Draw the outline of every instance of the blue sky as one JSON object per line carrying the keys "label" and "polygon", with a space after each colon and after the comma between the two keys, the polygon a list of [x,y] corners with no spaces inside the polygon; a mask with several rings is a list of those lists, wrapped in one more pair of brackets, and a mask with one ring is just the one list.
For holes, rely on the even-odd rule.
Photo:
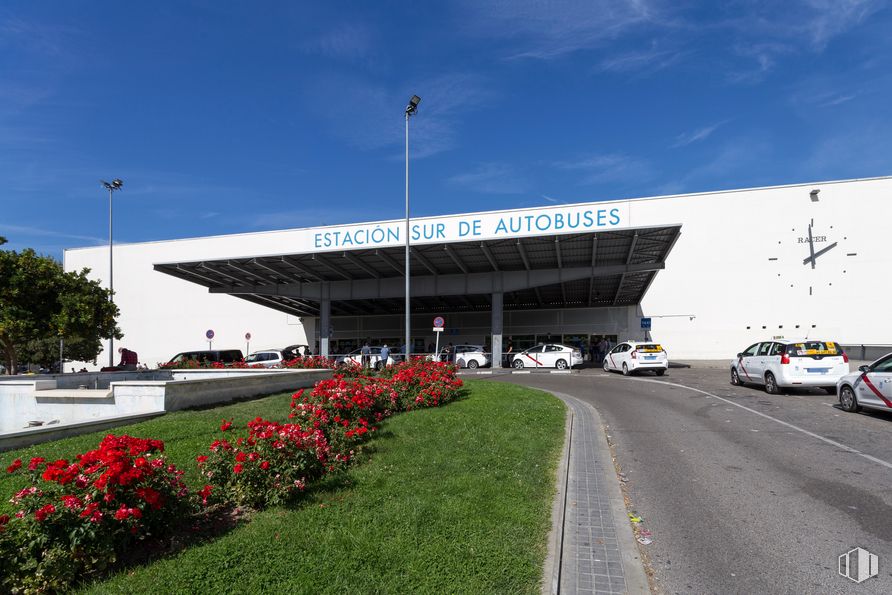
{"label": "blue sky", "polygon": [[59,258],[63,248],[107,243],[107,196],[98,179],[123,178],[126,187],[115,196],[115,241],[133,242],[403,217],[403,109],[413,92],[423,97],[418,115],[411,121],[412,213],[418,216],[892,174],[892,34],[892,6],[868,0],[818,0],[697,2],[652,0],[369,2],[219,2],[215,0],[132,2],[7,0],[0,5],[0,231],[15,249],[30,247]]}

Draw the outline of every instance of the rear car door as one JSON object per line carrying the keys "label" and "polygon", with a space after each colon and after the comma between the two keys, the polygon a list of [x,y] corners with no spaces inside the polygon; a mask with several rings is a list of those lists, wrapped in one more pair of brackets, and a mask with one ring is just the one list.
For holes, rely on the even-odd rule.
{"label": "rear car door", "polygon": [[888,408],[892,409],[892,353],[873,364],[868,371],[863,373],[855,382],[856,395],[859,403],[866,406]]}
{"label": "rear car door", "polygon": [[569,367],[570,362],[569,357],[563,354],[563,348],[561,345],[547,344],[544,349],[542,359],[541,357],[542,367],[556,367],[558,359],[564,359]]}
{"label": "rear car door", "polygon": [[[756,356],[752,358],[752,367],[749,373],[758,378],[759,383],[764,381],[765,372],[769,370],[770,358],[769,354],[774,343],[769,341],[761,343]],[[775,377],[777,377],[777,372],[775,371]]]}

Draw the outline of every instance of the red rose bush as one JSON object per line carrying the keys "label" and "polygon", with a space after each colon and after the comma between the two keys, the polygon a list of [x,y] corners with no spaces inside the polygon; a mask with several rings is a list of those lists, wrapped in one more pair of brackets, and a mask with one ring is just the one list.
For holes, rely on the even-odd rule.
{"label": "red rose bush", "polygon": [[[192,494],[183,483],[182,472],[165,459],[163,441],[108,434],[96,449],[76,456],[75,460],[34,458],[27,462],[16,459],[5,466],[7,473],[30,474],[30,484],[11,497],[16,513],[0,516],[0,592],[47,592],[68,590],[71,585],[110,566],[127,547],[143,539],[164,537],[195,518],[203,505],[264,507],[284,503],[330,472],[352,463],[358,448],[373,435],[384,418],[403,411],[444,405],[457,398],[462,384],[453,365],[414,359],[376,373],[356,366],[317,383],[311,391],[301,390],[292,396],[287,424],[256,418],[240,429],[230,420],[222,420],[219,428],[223,435],[212,443],[207,453],[197,457],[197,465],[207,484]],[[325,367],[325,358],[300,358],[292,367]]]}
{"label": "red rose bush", "polygon": [[[257,418],[247,424],[247,436],[214,440],[209,449],[209,454],[197,457],[198,466],[209,483],[201,494],[206,504],[209,497],[213,500],[251,506],[256,508],[283,503],[295,494],[301,492],[308,482],[316,480],[324,474],[332,458],[331,450],[323,432],[312,428],[306,430],[295,424],[283,424]],[[220,431],[230,431],[231,423],[224,420]]]}
{"label": "red rose bush", "polygon": [[17,459],[6,470],[11,473],[28,472],[32,483],[18,492],[10,500],[17,511],[12,518],[0,519],[0,555],[9,567],[0,578],[0,590],[42,591],[63,589],[75,579],[105,568],[132,542],[170,532],[194,512],[193,500],[181,478],[183,472],[165,460],[163,441],[107,435],[97,449],[76,456],[76,460],[47,461],[41,457],[32,458],[24,471],[18,471],[24,464]]}

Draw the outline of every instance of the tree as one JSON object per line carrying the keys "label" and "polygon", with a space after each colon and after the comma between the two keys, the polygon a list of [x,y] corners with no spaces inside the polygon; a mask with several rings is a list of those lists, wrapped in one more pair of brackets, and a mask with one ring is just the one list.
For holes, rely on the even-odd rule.
{"label": "tree", "polygon": [[[64,339],[69,357],[81,360],[95,359],[102,347],[101,339],[113,336],[118,340],[124,336],[115,323],[119,309],[109,301],[110,293],[97,282],[87,278],[88,270],[66,273],[57,261],[47,256],[41,256],[31,249],[20,251],[0,250],[0,352],[8,373],[12,373],[20,361],[46,364],[50,353],[57,353],[59,340]],[[6,243],[5,238],[0,237],[0,245]]]}

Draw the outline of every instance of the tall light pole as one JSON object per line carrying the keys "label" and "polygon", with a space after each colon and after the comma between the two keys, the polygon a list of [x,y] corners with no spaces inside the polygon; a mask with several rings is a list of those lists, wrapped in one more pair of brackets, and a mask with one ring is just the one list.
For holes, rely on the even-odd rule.
{"label": "tall light pole", "polygon": [[405,111],[405,220],[405,227],[406,231],[405,244],[405,348],[404,358],[408,361],[411,350],[410,305],[410,213],[409,190],[409,120],[411,116],[416,114],[421,98],[414,94],[410,99]]}
{"label": "tall light pole", "polygon": [[[112,304],[114,303],[113,292],[113,220],[112,216],[113,212],[113,192],[121,189],[123,185],[122,179],[114,178],[111,183],[101,180],[102,185],[109,191],[109,289],[110,293],[109,297]],[[114,337],[113,333],[109,340],[109,367],[114,367]]]}

